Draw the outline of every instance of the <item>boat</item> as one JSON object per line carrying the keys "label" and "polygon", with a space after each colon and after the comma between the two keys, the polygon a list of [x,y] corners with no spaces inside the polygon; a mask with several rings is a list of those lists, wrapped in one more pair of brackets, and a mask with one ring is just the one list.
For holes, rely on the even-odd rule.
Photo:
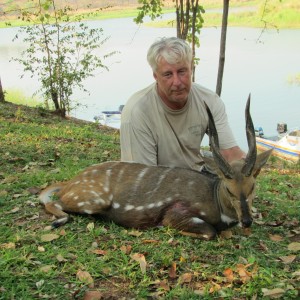
{"label": "boat", "polygon": [[119,108],[119,110],[113,111],[103,111],[98,115],[94,117],[94,120],[102,125],[108,126],[113,128],[118,129],[120,128],[121,118],[121,113],[124,106],[122,104]]}
{"label": "boat", "polygon": [[265,151],[271,149],[273,149],[272,155],[276,156],[283,159],[294,162],[300,162],[300,129],[296,128],[288,131],[286,123],[277,123],[277,129],[278,135],[269,137],[265,136],[262,127],[255,127],[256,139],[256,146],[259,151]]}

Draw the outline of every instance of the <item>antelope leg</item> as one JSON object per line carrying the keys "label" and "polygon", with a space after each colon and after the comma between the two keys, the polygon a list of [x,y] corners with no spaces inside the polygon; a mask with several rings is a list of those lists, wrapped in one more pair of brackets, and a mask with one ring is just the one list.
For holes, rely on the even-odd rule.
{"label": "antelope leg", "polygon": [[164,226],[168,226],[184,232],[191,233],[195,233],[192,236],[205,240],[210,240],[215,238],[217,234],[216,229],[211,225],[206,222],[197,216],[191,213],[184,211],[180,211],[176,208],[171,208],[165,214],[162,222]]}

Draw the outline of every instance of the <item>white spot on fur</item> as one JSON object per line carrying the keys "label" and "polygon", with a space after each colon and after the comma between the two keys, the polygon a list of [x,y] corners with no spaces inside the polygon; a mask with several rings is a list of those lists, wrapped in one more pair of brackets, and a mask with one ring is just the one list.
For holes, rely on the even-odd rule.
{"label": "white spot on fur", "polygon": [[144,209],[144,206],[139,206],[135,208],[135,209],[139,211]]}
{"label": "white spot on fur", "polygon": [[201,224],[205,222],[201,219],[196,217],[193,217],[192,220],[192,222],[196,224]]}
{"label": "white spot on fur", "polygon": [[78,202],[77,205],[79,207],[81,207],[85,205],[85,202]]}
{"label": "white spot on fur", "polygon": [[168,197],[168,199],[167,197],[165,201],[169,202],[172,201],[172,197]]}
{"label": "white spot on fur", "polygon": [[191,181],[187,183],[189,184],[187,185],[192,186],[194,183],[194,181]]}
{"label": "white spot on fur", "polygon": [[229,217],[223,214],[221,214],[221,220],[225,223],[230,224],[234,222],[236,222],[236,220]]}
{"label": "white spot on fur", "polygon": [[113,194],[110,194],[108,198],[109,198],[110,201],[112,201],[114,196]]}
{"label": "white spot on fur", "polygon": [[77,181],[73,183],[76,184],[76,185],[81,183],[81,181]]}
{"label": "white spot on fur", "polygon": [[202,211],[200,213],[201,216],[206,216],[206,213]]}
{"label": "white spot on fur", "polygon": [[129,204],[128,203],[125,207],[125,211],[128,211],[134,209],[134,206]]}
{"label": "white spot on fur", "polygon": [[80,197],[78,196],[76,196],[72,199],[76,200]]}
{"label": "white spot on fur", "polygon": [[115,210],[116,209],[120,208],[120,204],[115,202],[112,204],[112,206]]}
{"label": "white spot on fur", "polygon": [[105,204],[105,201],[101,198],[97,198],[93,200],[95,204]]}
{"label": "white spot on fur", "polygon": [[62,206],[61,205],[56,203],[55,206],[57,208],[61,210],[62,210]]}
{"label": "white spot on fur", "polygon": [[155,205],[155,203],[150,203],[152,204],[148,204],[147,207],[148,208],[150,209],[154,207]]}
{"label": "white spot on fur", "polygon": [[90,210],[85,209],[84,212],[84,213],[88,214],[92,214],[93,212]]}
{"label": "white spot on fur", "polygon": [[158,207],[162,206],[164,204],[162,203],[164,202],[160,201],[156,203],[155,206]]}

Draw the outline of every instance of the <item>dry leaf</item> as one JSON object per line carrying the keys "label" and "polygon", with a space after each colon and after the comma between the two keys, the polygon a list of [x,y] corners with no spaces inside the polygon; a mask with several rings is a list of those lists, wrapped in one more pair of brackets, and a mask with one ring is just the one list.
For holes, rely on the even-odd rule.
{"label": "dry leaf", "polygon": [[276,235],[271,235],[270,233],[269,238],[270,236],[270,240],[278,242],[276,241],[282,241],[283,239],[283,237],[279,235],[275,234]]}
{"label": "dry leaf", "polygon": [[146,239],[142,240],[143,245],[144,244],[151,243],[159,243],[160,241],[152,239]]}
{"label": "dry leaf", "polygon": [[76,278],[83,283],[88,285],[91,288],[95,287],[94,286],[94,281],[92,277],[89,273],[90,272],[79,270],[78,271],[76,275]]}
{"label": "dry leaf", "polygon": [[41,236],[41,241],[44,242],[49,242],[51,241],[59,238],[59,235],[55,234],[45,234]]}
{"label": "dry leaf", "polygon": [[178,281],[180,282],[178,283],[190,283],[192,279],[192,273],[185,273],[180,276]]}
{"label": "dry leaf", "polygon": [[234,276],[233,271],[231,268],[226,268],[228,269],[225,269],[223,273],[225,276],[228,282],[232,282],[234,280]]}
{"label": "dry leaf", "polygon": [[270,297],[271,299],[274,298],[280,298],[285,292],[284,290],[280,288],[276,288],[271,290],[263,288],[262,290],[264,297]]}
{"label": "dry leaf", "polygon": [[129,235],[137,237],[141,236],[143,233],[137,230],[133,230],[129,232],[128,231],[128,235]]}
{"label": "dry leaf", "polygon": [[233,235],[231,230],[227,230],[225,231],[221,231],[220,236],[221,238],[228,239],[232,238]]}
{"label": "dry leaf", "polygon": [[145,256],[142,254],[136,253],[131,255],[131,258],[136,261],[139,262],[142,274],[143,272],[143,275],[146,271],[147,261],[146,263]]}
{"label": "dry leaf", "polygon": [[99,249],[95,249],[91,251],[93,253],[99,255],[105,255],[108,253],[106,252],[108,251]]}
{"label": "dry leaf", "polygon": [[21,209],[18,207],[14,207],[13,209],[7,212],[8,214],[11,213],[15,213],[19,211]]}
{"label": "dry leaf", "polygon": [[46,265],[41,267],[40,266],[40,271],[45,272],[43,273],[47,273],[52,270],[53,266],[54,265]]}
{"label": "dry leaf", "polygon": [[60,262],[64,262],[68,260],[66,259],[60,254],[59,253],[56,257],[56,259]]}
{"label": "dry leaf", "polygon": [[37,288],[39,288],[43,285],[45,281],[43,279],[35,283]]}
{"label": "dry leaf", "polygon": [[86,228],[87,228],[87,231],[92,232],[93,231],[95,227],[94,222],[90,222],[90,224],[89,222]]}
{"label": "dry leaf", "polygon": [[120,247],[120,249],[123,253],[128,254],[131,252],[132,248],[132,246],[130,245],[124,245]]}
{"label": "dry leaf", "polygon": [[86,291],[84,296],[83,300],[98,300],[102,299],[103,294],[99,291]]}
{"label": "dry leaf", "polygon": [[250,265],[237,264],[237,266],[236,266],[238,274],[239,274],[240,278],[244,284],[245,283],[248,282],[251,278],[251,273],[245,269]]}
{"label": "dry leaf", "polygon": [[169,270],[169,277],[173,279],[177,277],[176,272],[176,263],[174,262],[172,262],[172,264]]}
{"label": "dry leaf", "polygon": [[41,246],[38,246],[38,251],[41,252],[45,252],[45,248]]}
{"label": "dry leaf", "polygon": [[291,255],[287,256],[283,256],[279,257],[281,261],[285,264],[289,264],[293,262],[296,258],[298,256],[294,255]]}
{"label": "dry leaf", "polygon": [[0,248],[5,249],[15,249],[16,246],[15,243],[11,242],[7,243],[5,243],[0,245]]}
{"label": "dry leaf", "polygon": [[290,243],[288,246],[288,250],[293,251],[300,251],[300,243],[298,242],[292,242],[294,243]]}

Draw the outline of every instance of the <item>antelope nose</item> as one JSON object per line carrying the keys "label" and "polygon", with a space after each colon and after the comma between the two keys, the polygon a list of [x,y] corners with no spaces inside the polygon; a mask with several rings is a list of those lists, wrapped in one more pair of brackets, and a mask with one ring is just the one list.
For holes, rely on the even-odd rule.
{"label": "antelope nose", "polygon": [[247,228],[251,226],[253,220],[251,219],[253,218],[246,218],[242,220],[242,223],[243,227]]}

